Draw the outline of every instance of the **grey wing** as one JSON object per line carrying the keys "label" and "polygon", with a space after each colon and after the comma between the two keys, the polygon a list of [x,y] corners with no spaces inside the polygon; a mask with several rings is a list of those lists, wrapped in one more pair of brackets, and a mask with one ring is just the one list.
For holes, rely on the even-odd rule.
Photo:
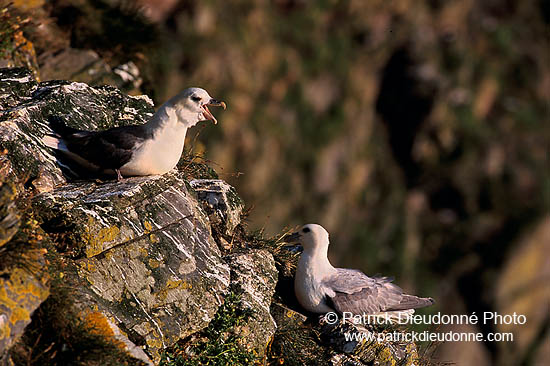
{"label": "grey wing", "polygon": [[328,288],[329,299],[332,303],[337,311],[341,313],[346,312],[351,312],[355,314],[372,314],[385,311],[396,310],[403,299],[403,293],[402,289],[391,283],[392,278],[382,277],[370,278],[358,270],[344,269],[337,269],[337,273],[324,281],[324,285]]}
{"label": "grey wing", "polygon": [[86,160],[105,169],[118,169],[125,164],[131,159],[135,147],[142,143],[149,136],[144,128],[140,125],[117,127],[105,131],[82,133],[77,133],[64,137],[65,142],[70,151],[80,156]]}
{"label": "grey wing", "polygon": [[94,165],[103,167],[105,169],[117,169],[124,165],[131,159],[135,147],[146,139],[152,137],[151,133],[141,125],[125,126],[116,127],[102,131],[87,131],[75,129],[67,126],[61,118],[57,116],[50,116],[48,120],[51,128],[63,141],[67,147],[70,153],[74,154],[85,161]]}
{"label": "grey wing", "polygon": [[134,146],[143,140],[140,136],[135,136],[132,129],[121,127],[95,133],[81,134],[75,134],[64,139],[70,151],[75,153],[96,165],[112,169],[118,169],[129,161],[132,157]]}
{"label": "grey wing", "polygon": [[374,286],[376,281],[375,279],[367,276],[362,272],[358,270],[350,269],[336,268],[336,273],[324,279],[323,282],[327,287],[335,291],[351,294],[361,290],[366,287]]}

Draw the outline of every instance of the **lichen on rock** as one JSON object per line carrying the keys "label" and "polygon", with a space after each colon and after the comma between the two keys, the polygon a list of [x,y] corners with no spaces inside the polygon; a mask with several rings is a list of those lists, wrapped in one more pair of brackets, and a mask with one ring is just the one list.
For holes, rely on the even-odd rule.
{"label": "lichen on rock", "polygon": [[85,257],[75,261],[77,282],[84,301],[80,306],[85,307],[94,304],[108,317],[116,319],[116,324],[134,334],[134,341],[142,343],[154,359],[158,359],[162,348],[170,345],[179,339],[205,327],[213,317],[229,285],[229,267],[222,261],[220,251],[211,236],[208,219],[194,198],[189,194],[180,172],[153,177],[128,178],[123,182],[67,184],[51,192],[44,193],[35,197],[35,206],[44,219],[44,226],[57,231],[69,230],[73,234],[66,239],[72,247],[83,245],[80,251]]}
{"label": "lichen on rock", "polygon": [[43,236],[37,233],[38,229],[35,221],[26,214],[22,219],[14,202],[17,192],[14,182],[5,182],[0,178],[0,363],[11,363],[8,351],[21,337],[25,328],[31,321],[31,316],[38,306],[46,299],[49,294],[48,276],[45,270],[44,252],[38,245]]}
{"label": "lichen on rock", "polygon": [[[240,222],[244,204],[234,188],[221,179],[201,179],[215,175],[208,166],[193,166],[202,174],[189,174],[188,164],[161,176],[132,177],[117,181],[74,180],[72,167],[65,165],[40,141],[43,135],[51,132],[46,121],[49,115],[63,116],[70,126],[82,129],[102,129],[120,125],[144,123],[153,112],[149,98],[126,96],[114,87],[92,87],[86,84],[64,81],[37,83],[29,78],[30,72],[20,69],[0,69],[0,101],[6,108],[0,115],[0,147],[8,150],[0,156],[1,176],[24,184],[26,191],[19,198],[9,183],[0,186],[0,255],[18,229],[18,215],[12,200],[26,200],[28,210],[37,221],[32,229],[51,240],[52,276],[73,290],[65,296],[56,286],[53,302],[60,296],[65,310],[41,302],[48,296],[47,276],[37,276],[20,266],[6,267],[0,280],[0,336],[0,350],[9,358],[8,350],[23,332],[37,306],[77,315],[74,327],[64,325],[63,329],[88,332],[81,342],[84,346],[98,337],[108,344],[116,360],[121,351],[141,364],[170,364],[169,357],[189,360],[190,364],[199,364],[205,360],[246,364],[263,359],[267,363],[344,365],[352,363],[357,365],[407,363],[416,355],[415,345],[374,344],[370,345],[342,344],[342,329],[305,321],[292,299],[291,278],[295,256],[286,256],[278,243],[249,235]],[[47,262],[36,249],[32,257],[36,267],[43,271]],[[39,342],[41,337],[31,334],[25,341]],[[43,345],[44,353],[51,350]]]}
{"label": "lichen on rock", "polygon": [[190,181],[190,185],[196,192],[199,200],[208,214],[211,222],[214,225],[220,226],[225,235],[231,236],[235,228],[240,222],[240,216],[244,207],[242,200],[238,195],[234,188],[222,180],[218,179],[195,179]]}
{"label": "lichen on rock", "polygon": [[277,273],[273,257],[266,249],[259,250],[257,249],[242,253],[231,254],[228,259],[231,268],[232,288],[240,294],[241,298],[241,307],[245,309],[250,309],[253,313],[251,318],[237,329],[235,331],[240,337],[243,348],[254,351],[258,356],[263,357],[267,347],[276,329],[276,324],[270,312],[270,306],[275,289],[277,278]]}

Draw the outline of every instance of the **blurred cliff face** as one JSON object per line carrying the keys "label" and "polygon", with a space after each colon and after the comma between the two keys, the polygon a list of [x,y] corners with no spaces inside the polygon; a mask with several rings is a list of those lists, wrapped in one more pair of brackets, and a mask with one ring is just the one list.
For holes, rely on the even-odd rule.
{"label": "blurred cliff face", "polygon": [[[232,180],[255,207],[250,215],[254,225],[276,234],[284,225],[316,220],[339,232],[343,242],[351,242],[358,224],[372,228],[377,239],[395,241],[400,235],[406,198],[412,191],[423,202],[418,209],[431,213],[442,224],[453,225],[477,213],[490,210],[502,200],[490,183],[502,184],[504,193],[522,196],[522,200],[507,199],[507,205],[538,206],[541,180],[538,176],[544,155],[543,134],[528,131],[541,131],[545,112],[544,99],[549,97],[548,56],[540,46],[543,22],[536,4],[514,5],[498,2],[483,6],[468,2],[336,2],[321,6],[298,1],[240,2],[238,6],[220,3],[170,2],[143,2],[164,25],[168,68],[154,78],[157,100],[162,101],[186,85],[200,84],[222,92],[233,103],[223,117],[222,129],[202,131],[199,140],[207,146],[195,148],[221,167],[228,176],[239,172],[244,174]],[[386,229],[378,229],[376,224],[394,220]]]}
{"label": "blurred cliff face", "polygon": [[[152,18],[165,29],[162,68],[155,76],[155,96],[161,102],[187,85],[202,85],[223,95],[230,107],[220,118],[220,129],[204,129],[194,142],[194,151],[216,164],[223,177],[235,185],[251,207],[250,224],[273,235],[285,227],[310,222],[322,223],[331,232],[333,260],[338,264],[400,276],[407,287],[419,287],[440,299],[441,306],[446,312],[502,311],[492,294],[505,264],[511,262],[520,238],[550,223],[542,218],[549,206],[547,153],[550,129],[547,101],[550,97],[550,55],[542,37],[545,25],[543,3],[448,1],[331,1],[323,3],[302,1],[178,2],[141,2],[152,11]],[[510,360],[510,349],[492,344],[467,346],[468,353],[485,362]],[[534,292],[544,297],[538,274],[531,277]],[[533,297],[531,306],[529,314],[540,313],[541,303]],[[522,342],[534,344],[538,341],[532,329]],[[457,357],[457,348],[452,348],[441,359]],[[532,320],[544,325],[544,316],[530,315]],[[496,331],[489,325],[483,325],[481,332]]]}
{"label": "blurred cliff face", "polygon": [[[140,66],[144,80],[142,90],[154,96],[158,105],[187,86],[201,86],[228,102],[217,129],[198,127],[188,135],[193,154],[203,156],[234,186],[252,208],[249,219],[252,227],[279,234],[284,227],[316,221],[331,231],[331,255],[335,264],[361,268],[369,273],[396,274],[409,290],[435,297],[447,313],[497,310],[496,285],[506,263],[515,262],[521,254],[537,250],[546,257],[540,228],[549,225],[550,185],[548,147],[550,142],[550,54],[546,37],[550,16],[548,1],[348,1],[307,2],[298,0],[218,2],[140,0],[141,9],[123,1],[53,1],[48,10],[73,48],[92,48],[109,63],[133,60]],[[500,361],[507,353],[493,343],[478,351],[481,360]],[[528,244],[539,249],[518,250],[532,235],[540,245]],[[521,270],[506,264],[506,276],[522,276]],[[539,282],[532,292],[548,298],[547,293]],[[533,300],[532,311],[537,314],[543,303]],[[537,342],[533,334],[522,350]],[[544,325],[544,316],[532,315]],[[495,331],[490,326],[480,329],[485,332]],[[122,19],[133,19],[126,28]],[[527,352],[515,352],[525,359]]]}

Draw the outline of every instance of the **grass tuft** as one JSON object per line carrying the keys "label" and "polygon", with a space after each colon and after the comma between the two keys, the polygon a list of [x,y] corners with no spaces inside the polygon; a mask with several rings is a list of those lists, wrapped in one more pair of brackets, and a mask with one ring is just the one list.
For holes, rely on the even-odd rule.
{"label": "grass tuft", "polygon": [[235,292],[231,292],[225,297],[223,305],[218,310],[214,318],[206,329],[199,334],[183,340],[164,352],[159,366],[215,366],[238,365],[253,365],[259,361],[255,354],[242,348],[239,344],[240,338],[231,332],[237,327],[246,322],[252,315],[252,309],[241,309],[240,305],[241,295]]}

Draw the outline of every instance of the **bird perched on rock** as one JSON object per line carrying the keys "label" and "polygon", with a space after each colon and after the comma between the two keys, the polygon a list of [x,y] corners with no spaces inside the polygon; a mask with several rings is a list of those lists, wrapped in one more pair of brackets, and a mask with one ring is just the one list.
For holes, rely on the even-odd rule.
{"label": "bird perched on rock", "polygon": [[283,240],[288,243],[301,243],[304,250],[299,260],[295,277],[295,293],[298,301],[306,310],[316,313],[324,313],[336,311],[342,314],[348,312],[357,315],[383,315],[387,313],[393,318],[401,312],[411,314],[417,308],[428,306],[434,303],[433,299],[404,294],[402,289],[391,283],[392,278],[380,277],[371,278],[358,270],[333,267],[327,257],[329,242],[329,234],[322,226],[315,224],[306,224],[298,231],[284,237]]}
{"label": "bird perched on rock", "polygon": [[226,109],[226,104],[211,97],[203,88],[188,88],[172,98],[162,105],[147,123],[140,125],[136,125],[117,127],[102,131],[88,131],[80,130],[69,127],[58,117],[49,118],[50,126],[55,134],[45,136],[42,141],[48,146],[59,151],[82,166],[86,169],[103,174],[116,174],[119,180],[124,176],[138,176],[164,174],[176,166],[182,153],[187,129],[201,121],[210,120],[217,124],[216,119],[209,110],[207,106],[220,106]]}

